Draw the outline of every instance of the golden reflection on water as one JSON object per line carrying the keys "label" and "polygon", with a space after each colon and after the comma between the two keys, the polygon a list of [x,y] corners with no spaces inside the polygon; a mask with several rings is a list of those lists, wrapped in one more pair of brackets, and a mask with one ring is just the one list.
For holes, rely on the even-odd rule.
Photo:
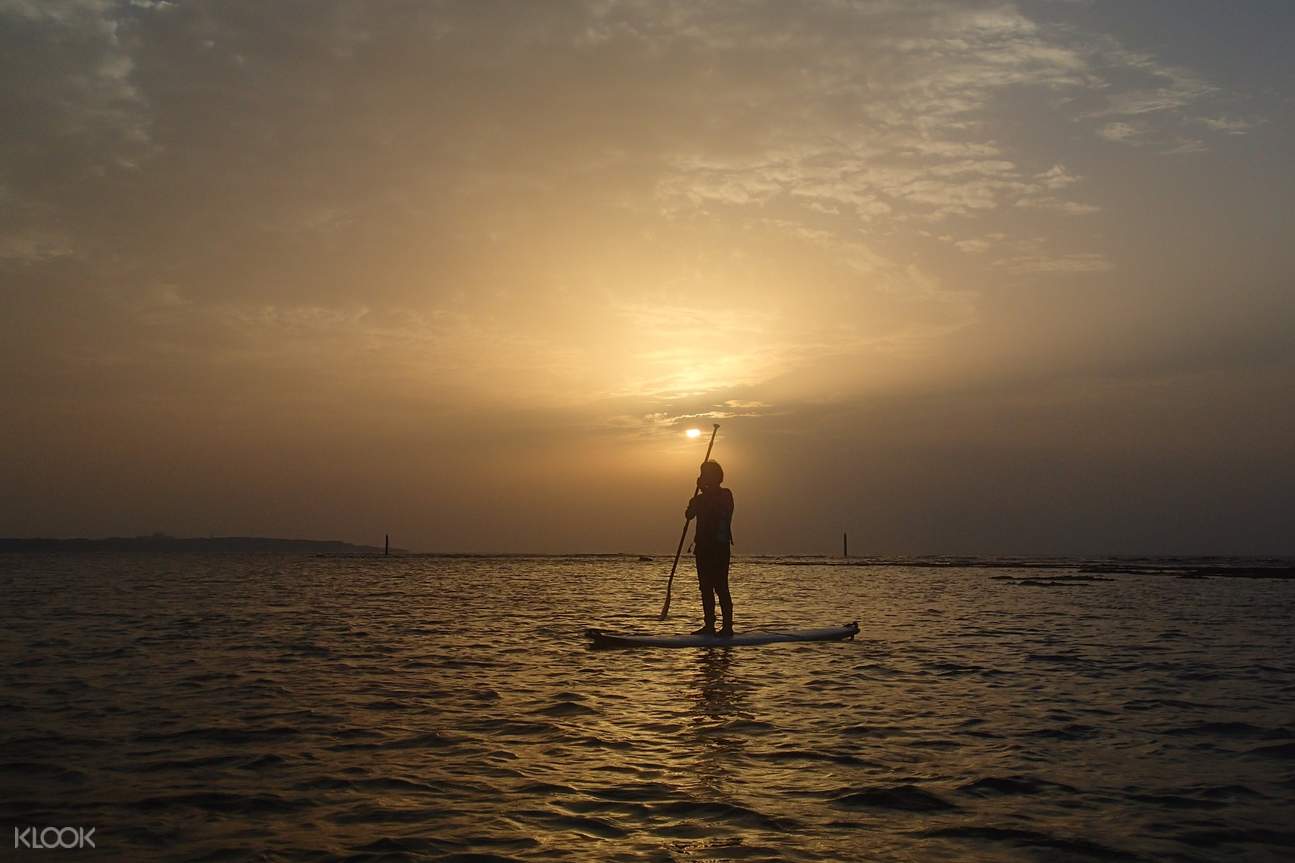
{"label": "golden reflection on water", "polygon": [[743,684],[734,676],[734,648],[698,650],[695,657],[695,670],[691,677],[689,694],[692,717],[689,741],[693,753],[694,781],[690,790],[699,797],[721,799],[730,781],[730,767],[741,759],[746,744],[740,734],[722,733],[723,724],[736,719],[749,718],[751,714],[747,708]]}

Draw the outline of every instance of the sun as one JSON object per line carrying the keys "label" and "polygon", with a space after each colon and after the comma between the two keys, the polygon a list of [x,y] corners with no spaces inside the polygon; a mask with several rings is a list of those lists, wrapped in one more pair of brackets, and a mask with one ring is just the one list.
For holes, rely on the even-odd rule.
{"label": "sun", "polygon": [[685,433],[688,438],[693,439],[700,437],[702,433],[700,429],[696,428],[688,428]]}

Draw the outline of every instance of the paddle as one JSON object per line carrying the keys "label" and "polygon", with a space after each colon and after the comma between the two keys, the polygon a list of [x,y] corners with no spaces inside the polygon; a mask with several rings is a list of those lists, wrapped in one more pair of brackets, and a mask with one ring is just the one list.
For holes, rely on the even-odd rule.
{"label": "paddle", "polygon": [[[685,517],[685,521],[668,580],[666,597],[660,617],[661,621],[666,619],[670,609],[672,585],[673,580],[688,531],[689,519]],[[711,438],[703,462],[708,461],[714,444],[719,424],[714,424]],[[694,499],[700,491],[700,487],[696,486],[693,495]]]}

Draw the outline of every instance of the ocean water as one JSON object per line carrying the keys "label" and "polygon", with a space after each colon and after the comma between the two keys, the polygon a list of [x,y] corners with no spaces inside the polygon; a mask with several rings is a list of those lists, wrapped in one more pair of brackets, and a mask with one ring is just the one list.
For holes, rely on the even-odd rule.
{"label": "ocean water", "polygon": [[[616,558],[478,559],[87,555],[0,556],[5,611],[0,712],[0,843],[14,859],[225,860],[928,861],[1283,861],[1295,859],[1295,581],[1120,575],[1098,578],[1063,569],[838,567],[737,559],[732,578],[738,629],[861,622],[854,642],[695,650],[593,651],[580,636],[585,626],[675,632],[697,625],[695,579],[677,578],[671,620],[657,622],[669,562]],[[95,850],[11,851],[11,827],[93,826]]]}

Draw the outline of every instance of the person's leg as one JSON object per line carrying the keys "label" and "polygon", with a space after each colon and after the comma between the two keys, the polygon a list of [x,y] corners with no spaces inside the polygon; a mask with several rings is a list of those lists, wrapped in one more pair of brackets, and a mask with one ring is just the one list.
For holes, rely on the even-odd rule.
{"label": "person's leg", "polygon": [[699,588],[701,595],[704,620],[704,625],[696,634],[708,631],[713,631],[716,617],[715,610],[715,589],[712,572],[713,568],[710,561],[703,555],[699,554],[695,558],[698,575]]}
{"label": "person's leg", "polygon": [[732,634],[733,612],[733,606],[728,581],[730,556],[726,548],[723,554],[716,562],[716,567],[714,581],[715,590],[718,595],[719,603],[723,618],[722,632]]}

